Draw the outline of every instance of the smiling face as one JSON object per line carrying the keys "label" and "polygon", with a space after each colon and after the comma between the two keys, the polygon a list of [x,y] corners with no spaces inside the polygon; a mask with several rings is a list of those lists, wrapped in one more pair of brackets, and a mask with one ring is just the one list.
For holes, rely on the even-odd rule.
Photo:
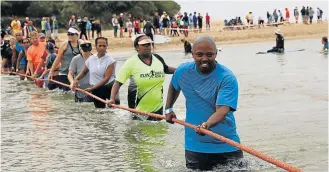
{"label": "smiling face", "polygon": [[196,64],[198,71],[202,74],[206,75],[210,73],[214,70],[216,65],[216,61],[215,59],[217,55],[217,51],[215,46],[208,41],[203,41],[199,42],[195,45],[194,46],[192,52],[193,58]]}

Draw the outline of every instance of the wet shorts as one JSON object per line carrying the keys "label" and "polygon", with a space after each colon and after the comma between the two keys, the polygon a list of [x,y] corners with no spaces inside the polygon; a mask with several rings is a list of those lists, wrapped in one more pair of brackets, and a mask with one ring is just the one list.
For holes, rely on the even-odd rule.
{"label": "wet shorts", "polygon": [[234,152],[220,153],[202,153],[185,150],[186,167],[190,169],[198,170],[211,170],[216,167],[220,165],[232,165],[237,164],[235,165],[241,168],[242,168],[243,164],[242,163],[238,163],[238,160],[243,158],[243,152],[240,150]]}

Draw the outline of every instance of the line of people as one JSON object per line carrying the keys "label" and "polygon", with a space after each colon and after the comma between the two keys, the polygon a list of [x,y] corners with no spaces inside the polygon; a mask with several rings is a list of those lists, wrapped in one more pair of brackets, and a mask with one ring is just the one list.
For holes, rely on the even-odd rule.
{"label": "line of people", "polygon": [[[172,123],[172,119],[176,117],[173,106],[182,90],[186,100],[186,121],[199,127],[195,130],[185,127],[185,149],[186,167],[192,169],[209,170],[219,165],[234,163],[238,166],[244,165],[239,163],[244,154],[237,148],[200,133],[200,128],[209,129],[239,143],[240,141],[236,128],[234,113],[237,109],[238,91],[238,83],[234,73],[224,66],[216,62],[217,50],[215,42],[211,37],[205,35],[197,36],[192,49],[193,62],[187,62],[180,65],[176,68],[168,65],[160,55],[152,53],[152,40],[146,35],[139,35],[134,42],[134,49],[138,52],[126,60],[116,75],[116,61],[106,50],[108,46],[107,38],[100,37],[95,40],[95,48],[98,54],[91,54],[92,44],[88,41],[78,40],[78,30],[70,28],[67,34],[69,39],[61,44],[57,55],[53,54],[47,46],[47,42],[42,42],[39,33],[35,32],[30,33],[31,40],[25,39],[20,40],[24,50],[22,56],[26,56],[27,64],[26,74],[36,79],[36,85],[40,87],[46,84],[36,78],[47,78],[68,84],[72,90],[79,87],[103,99],[108,99],[108,107],[120,103],[119,94],[120,88],[129,78],[130,82],[128,89],[128,106],[142,111],[165,115],[167,122]],[[75,92],[75,101],[93,101],[96,108],[106,108],[105,104],[80,93]],[[167,102],[164,108],[163,97],[163,85],[167,74],[173,74],[168,93]],[[52,82],[48,82],[48,89],[60,88],[67,92],[70,88],[64,88]],[[134,114],[132,119],[140,119],[140,115]],[[146,120],[160,120],[150,117]]]}

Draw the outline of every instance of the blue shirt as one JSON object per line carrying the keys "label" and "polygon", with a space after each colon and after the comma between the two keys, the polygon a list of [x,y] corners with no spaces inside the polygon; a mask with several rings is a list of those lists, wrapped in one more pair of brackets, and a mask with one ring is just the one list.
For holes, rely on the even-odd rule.
{"label": "blue shirt", "polygon": [[[18,54],[22,51],[24,51],[24,46],[19,44],[17,41],[15,44],[15,46],[17,54],[17,58],[18,56]],[[26,65],[27,63],[25,53],[23,57],[22,55],[20,62],[20,65]]]}
{"label": "blue shirt", "polygon": [[328,43],[327,41],[324,45],[323,50],[328,50]]}
{"label": "blue shirt", "polygon": [[[208,120],[212,114],[216,111],[216,105],[230,106],[231,110],[226,116],[224,120],[215,126],[209,129],[218,134],[235,141],[240,142],[236,129],[235,119],[233,113],[237,109],[238,95],[238,85],[237,80],[233,73],[226,67],[216,63],[216,67],[213,72],[205,76],[199,74],[196,68],[195,62],[188,62],[179,66],[176,70],[172,78],[171,83],[176,90],[181,90],[186,98],[186,122],[196,125],[200,125]],[[221,141],[208,136],[200,136],[192,129],[185,127],[185,149],[189,151],[205,153],[220,153],[237,151],[238,148],[229,145]]]}
{"label": "blue shirt", "polygon": [[196,24],[197,24],[197,18],[194,14],[193,16],[193,23]]}

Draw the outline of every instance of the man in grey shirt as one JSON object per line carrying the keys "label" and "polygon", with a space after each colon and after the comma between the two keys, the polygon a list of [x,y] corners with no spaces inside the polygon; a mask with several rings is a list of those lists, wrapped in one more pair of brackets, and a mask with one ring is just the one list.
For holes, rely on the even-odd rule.
{"label": "man in grey shirt", "polygon": [[[92,46],[90,42],[89,41],[85,41],[81,43],[80,47],[82,54],[83,55],[80,54],[76,56],[74,56],[70,64],[69,69],[68,75],[68,79],[71,85],[71,89],[74,81],[74,78],[82,71],[85,66],[85,62],[92,54],[91,55]],[[92,102],[93,100],[92,98],[79,91],[75,91],[75,101],[78,102]],[[79,81],[79,88],[84,89],[88,88],[92,85],[89,84],[89,72],[86,76]]]}

